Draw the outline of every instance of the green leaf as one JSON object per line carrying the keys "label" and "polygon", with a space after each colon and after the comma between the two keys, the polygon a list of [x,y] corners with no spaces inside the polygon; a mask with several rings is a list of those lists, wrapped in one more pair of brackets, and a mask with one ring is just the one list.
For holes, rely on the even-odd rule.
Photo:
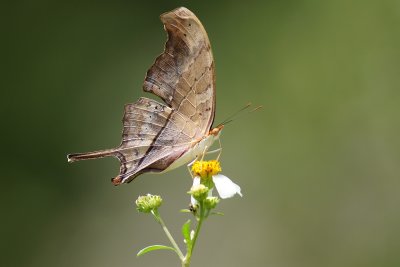
{"label": "green leaf", "polygon": [[153,246],[149,246],[144,248],[137,253],[137,257],[138,257],[147,253],[151,251],[158,250],[171,250],[175,251],[175,249],[171,247],[162,245],[151,245]]}
{"label": "green leaf", "polygon": [[224,216],[224,213],[220,212],[211,212],[211,215],[217,215]]}
{"label": "green leaf", "polygon": [[185,242],[188,248],[191,243],[190,232],[190,228],[191,220],[188,220],[182,227],[182,232]]}

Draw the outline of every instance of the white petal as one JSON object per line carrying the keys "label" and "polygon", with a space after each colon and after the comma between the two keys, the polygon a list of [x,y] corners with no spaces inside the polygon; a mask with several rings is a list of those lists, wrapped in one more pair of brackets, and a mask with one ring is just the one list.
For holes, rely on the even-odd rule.
{"label": "white petal", "polygon": [[212,196],[213,188],[211,188],[208,193],[208,197],[212,197],[213,195]]}
{"label": "white petal", "polygon": [[240,194],[238,195],[242,196],[241,192],[241,188],[227,177],[223,175],[219,174],[213,176],[213,181],[218,192],[221,198],[224,199],[233,197],[236,194]]}
{"label": "white petal", "polygon": [[[192,187],[195,186],[200,185],[200,177],[194,177],[193,179],[193,183]],[[193,197],[192,195],[191,198],[191,203],[194,207],[197,203],[197,202]]]}
{"label": "white petal", "polygon": [[193,185],[191,186],[195,186],[200,185],[201,179],[200,181],[200,177],[194,177],[193,180]]}

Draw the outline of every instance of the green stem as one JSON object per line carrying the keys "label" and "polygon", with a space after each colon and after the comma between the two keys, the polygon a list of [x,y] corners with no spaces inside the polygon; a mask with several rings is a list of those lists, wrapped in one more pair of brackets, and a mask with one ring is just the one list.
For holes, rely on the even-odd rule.
{"label": "green stem", "polygon": [[185,257],[177,244],[166,226],[164,222],[159,214],[157,210],[153,210],[152,213],[155,218],[157,221],[162,227],[165,233],[175,250],[179,257],[182,262],[184,261]]}
{"label": "green stem", "polygon": [[192,241],[191,245],[188,249],[187,254],[182,263],[182,266],[185,267],[189,267],[190,265],[192,253],[194,249],[198,236],[202,226],[203,222],[205,218],[205,212],[203,203],[199,203],[199,207],[200,211],[198,222]]}

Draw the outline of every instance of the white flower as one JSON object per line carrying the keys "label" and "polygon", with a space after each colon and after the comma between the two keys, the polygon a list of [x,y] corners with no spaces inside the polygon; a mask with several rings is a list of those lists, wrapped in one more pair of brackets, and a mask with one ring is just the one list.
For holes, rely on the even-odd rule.
{"label": "white flower", "polygon": [[[211,198],[214,185],[221,199],[231,198],[236,194],[242,196],[241,192],[241,188],[227,177],[221,174],[220,175],[221,169],[220,164],[218,160],[213,160],[209,161],[196,161],[192,166],[192,172],[195,176],[193,179],[193,184],[192,188],[197,188],[201,183],[210,188],[209,189],[208,196]],[[194,205],[198,202],[192,197],[190,202]]]}
{"label": "white flower", "polygon": [[[231,180],[227,177],[221,174],[215,174],[217,175],[212,175],[212,180],[219,195],[221,199],[231,198],[232,197],[236,194],[240,195],[242,198],[241,188]],[[201,182],[201,180],[198,176],[193,178],[193,186],[198,186]],[[191,196],[191,202],[193,206],[197,203],[195,199]],[[212,196],[212,189],[208,192],[208,196]]]}

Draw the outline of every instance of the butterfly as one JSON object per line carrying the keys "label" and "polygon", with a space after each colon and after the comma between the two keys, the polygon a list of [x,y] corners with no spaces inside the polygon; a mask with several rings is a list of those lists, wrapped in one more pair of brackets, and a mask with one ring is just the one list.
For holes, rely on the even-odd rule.
{"label": "butterfly", "polygon": [[113,156],[119,159],[120,165],[119,175],[112,179],[114,185],[129,182],[141,174],[149,172],[161,173],[171,170],[194,160],[198,158],[219,138],[223,125],[212,128],[215,115],[216,94],[215,89],[215,72],[214,61],[208,36],[201,22],[191,11],[183,6],[172,11],[162,14],[160,17],[168,36],[164,51],[155,61],[146,74],[143,86],[143,91],[153,93],[162,99],[164,103],[143,97],[139,98],[135,103],[126,104],[124,110],[122,140],[121,144],[116,148],[84,153],[71,154],[67,156],[69,162]]}

